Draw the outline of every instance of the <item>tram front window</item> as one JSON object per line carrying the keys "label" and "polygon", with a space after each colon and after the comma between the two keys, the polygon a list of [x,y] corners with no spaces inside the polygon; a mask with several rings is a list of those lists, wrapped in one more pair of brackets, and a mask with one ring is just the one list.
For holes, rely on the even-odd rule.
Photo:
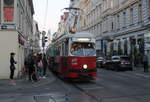
{"label": "tram front window", "polygon": [[75,56],[94,56],[96,54],[95,47],[94,43],[84,43],[74,42],[76,43],[72,43],[71,48],[71,54]]}

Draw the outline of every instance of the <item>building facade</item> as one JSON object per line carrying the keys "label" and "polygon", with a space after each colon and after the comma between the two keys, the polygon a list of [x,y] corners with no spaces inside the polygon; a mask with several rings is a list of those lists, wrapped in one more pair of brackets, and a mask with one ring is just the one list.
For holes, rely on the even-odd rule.
{"label": "building facade", "polygon": [[[80,22],[78,26],[81,32],[82,31],[87,31],[92,33],[95,34],[97,43],[96,41],[97,54],[98,56],[109,55],[109,56],[118,54],[121,55],[130,55],[137,59],[141,59],[143,55],[150,52],[150,41],[149,37],[150,29],[149,31],[150,23],[150,0],[79,0],[80,4],[78,7],[82,9],[83,13],[80,13],[80,18],[78,22]],[[137,58],[137,56],[140,56],[140,58]]]}
{"label": "building facade", "polygon": [[33,28],[32,30],[33,24],[33,17],[34,11],[33,4],[32,0],[0,0],[0,36],[1,34],[0,41],[0,49],[1,47],[0,54],[0,70],[1,68],[0,74],[0,78],[3,79],[7,79],[9,78],[10,68],[9,70],[10,62],[10,53],[12,52],[16,53],[15,60],[17,61],[15,73],[15,77],[17,77],[21,71],[23,67],[24,63],[24,56],[28,53],[29,53],[30,46],[28,46],[29,40],[30,35],[33,33]]}
{"label": "building facade", "polygon": [[29,37],[31,42],[30,45],[32,49],[33,53],[39,53],[41,51],[40,46],[40,33],[42,32],[39,31],[38,22],[34,20],[33,21],[33,34]]}

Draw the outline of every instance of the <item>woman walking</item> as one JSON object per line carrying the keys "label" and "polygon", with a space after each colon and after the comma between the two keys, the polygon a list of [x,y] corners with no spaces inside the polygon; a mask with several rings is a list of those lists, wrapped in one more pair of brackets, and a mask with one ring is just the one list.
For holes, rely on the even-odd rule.
{"label": "woman walking", "polygon": [[17,64],[17,63],[14,59],[15,53],[11,52],[13,53],[10,53],[10,76],[11,82],[13,85],[17,85],[16,84],[14,80],[14,72],[16,68],[15,69],[15,64]]}

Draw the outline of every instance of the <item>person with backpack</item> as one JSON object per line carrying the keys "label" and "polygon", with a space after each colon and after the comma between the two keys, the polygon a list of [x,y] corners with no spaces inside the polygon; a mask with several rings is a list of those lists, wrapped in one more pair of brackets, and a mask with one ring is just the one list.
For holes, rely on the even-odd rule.
{"label": "person with backpack", "polygon": [[40,79],[41,78],[43,77],[43,67],[42,54],[39,54],[37,62],[38,73],[40,74],[38,74]]}

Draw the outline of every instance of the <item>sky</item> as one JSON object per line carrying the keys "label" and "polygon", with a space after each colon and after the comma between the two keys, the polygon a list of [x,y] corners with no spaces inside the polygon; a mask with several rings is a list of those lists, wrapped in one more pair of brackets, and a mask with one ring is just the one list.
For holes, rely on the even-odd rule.
{"label": "sky", "polygon": [[[58,25],[59,20],[60,22],[60,17],[63,13],[64,9],[63,11],[63,8],[68,7],[69,7],[69,4],[70,0],[33,0],[35,15],[34,13],[34,18],[38,23],[40,31],[46,30],[45,31],[47,32],[50,28],[50,30],[52,34],[57,31]],[[46,12],[46,7],[48,7],[47,11],[47,15]],[[47,5],[49,6],[46,6]]]}

